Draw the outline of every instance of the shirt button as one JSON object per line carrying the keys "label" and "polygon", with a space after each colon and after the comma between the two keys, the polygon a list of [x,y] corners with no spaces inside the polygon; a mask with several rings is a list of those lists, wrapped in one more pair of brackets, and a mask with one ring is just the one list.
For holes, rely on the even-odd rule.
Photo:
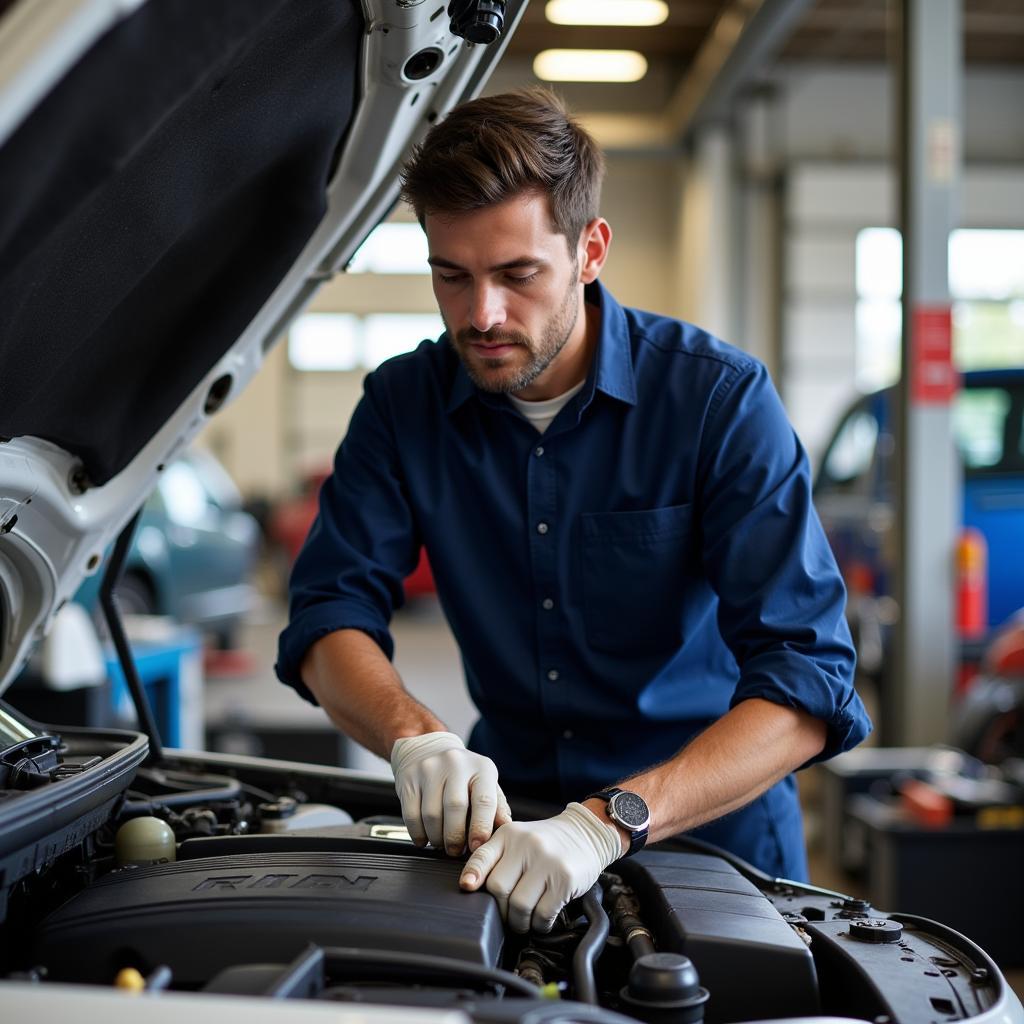
{"label": "shirt button", "polygon": [[545,450],[543,446],[539,446],[535,448],[535,454],[538,458],[543,455]]}
{"label": "shirt button", "polygon": [[571,740],[574,738],[574,734],[572,730],[566,729],[562,735],[564,740]]}
{"label": "shirt button", "polygon": [[554,669],[552,669],[547,672],[547,678],[553,682],[558,680],[560,675],[558,671]]}
{"label": "shirt button", "polygon": [[537,524],[537,532],[542,535],[546,534],[550,528],[546,522],[541,522]]}
{"label": "shirt button", "polygon": [[548,610],[552,610],[554,607],[554,601],[550,598],[545,598],[542,602],[543,609]]}

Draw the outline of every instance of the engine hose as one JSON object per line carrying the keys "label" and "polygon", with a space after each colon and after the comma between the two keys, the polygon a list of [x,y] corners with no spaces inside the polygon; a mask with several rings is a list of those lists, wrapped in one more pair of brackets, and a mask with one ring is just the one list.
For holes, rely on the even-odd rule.
{"label": "engine hose", "polygon": [[255,797],[264,802],[274,802],[280,796],[230,776],[203,774],[187,769],[176,769],[162,766],[158,769],[141,768],[136,776],[169,788],[194,788],[197,782],[212,783],[219,785],[238,785],[246,795]]}
{"label": "engine hose", "polygon": [[602,950],[609,933],[610,927],[609,919],[602,905],[603,894],[600,885],[596,884],[580,898],[581,911],[586,916],[589,925],[573,956],[573,974],[577,1001],[594,1005],[598,1005],[597,991],[594,968],[598,956]]}
{"label": "engine hose", "polygon": [[220,789],[185,791],[157,795],[143,801],[126,801],[122,808],[123,813],[132,816],[150,813],[155,807],[179,807],[211,802],[221,802],[236,799],[239,794],[238,787],[224,787]]}
{"label": "engine hose", "polygon": [[398,969],[404,972],[403,976],[416,971],[458,979],[479,981],[502,986],[511,993],[533,999],[539,997],[537,988],[509,971],[461,961],[451,958],[416,953],[348,947],[323,947],[326,970],[341,964],[361,965],[366,968]]}
{"label": "engine hose", "polygon": [[633,890],[624,884],[618,876],[606,875],[607,893],[611,920],[614,931],[624,939],[634,959],[656,952],[651,934],[639,916],[639,906]]}
{"label": "engine hose", "polygon": [[524,980],[541,988],[547,983],[544,970],[547,965],[541,958],[537,951],[533,950],[528,947],[520,953],[515,969],[515,974]]}
{"label": "engine hose", "polygon": [[174,790],[194,790],[198,784],[208,787],[232,787],[237,793],[242,791],[243,784],[234,776],[180,771],[162,768],[158,769],[140,768],[137,774],[137,778]]}
{"label": "engine hose", "polygon": [[656,949],[649,932],[639,919],[633,918],[634,924],[627,924],[625,917],[622,922],[623,932],[629,949],[635,960],[643,956],[655,953]]}
{"label": "engine hose", "polygon": [[[134,815],[150,813],[154,807],[162,806],[169,807],[189,806],[207,802],[220,802],[238,799],[242,794],[243,787],[239,780],[228,776],[212,775],[196,775],[168,770],[154,771],[141,768],[137,776],[154,785],[170,787],[170,791],[158,794],[146,794],[147,800],[127,801],[123,807],[123,814]],[[184,789],[180,787],[189,783],[193,786],[205,784],[216,788],[196,789]]]}

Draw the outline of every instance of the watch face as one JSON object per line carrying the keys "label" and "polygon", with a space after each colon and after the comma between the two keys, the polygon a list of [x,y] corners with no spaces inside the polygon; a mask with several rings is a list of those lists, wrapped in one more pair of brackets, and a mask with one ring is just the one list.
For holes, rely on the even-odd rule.
{"label": "watch face", "polygon": [[649,823],[650,813],[645,801],[639,795],[629,792],[621,792],[612,797],[609,806],[609,812],[627,828],[632,829],[640,829]]}

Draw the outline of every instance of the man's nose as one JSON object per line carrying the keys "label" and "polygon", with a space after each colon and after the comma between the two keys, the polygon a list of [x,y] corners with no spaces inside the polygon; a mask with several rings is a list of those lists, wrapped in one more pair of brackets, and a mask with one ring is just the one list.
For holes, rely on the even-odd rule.
{"label": "man's nose", "polygon": [[505,321],[506,315],[500,289],[487,284],[480,284],[474,288],[470,313],[470,321],[473,327],[480,333],[485,333],[495,327],[501,326]]}

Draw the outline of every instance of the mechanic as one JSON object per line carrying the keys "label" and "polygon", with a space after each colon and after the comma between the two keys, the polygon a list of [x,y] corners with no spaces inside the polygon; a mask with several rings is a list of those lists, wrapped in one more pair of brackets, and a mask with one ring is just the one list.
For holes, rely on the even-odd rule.
{"label": "mechanic", "polygon": [[[433,127],[404,170],[403,194],[426,232],[433,285],[446,332],[371,372],[320,498],[320,512],[292,573],[290,622],[281,636],[277,674],[357,741],[391,762],[410,836],[456,855],[471,851],[460,884],[493,892],[512,930],[548,930],[564,903],[588,889],[609,863],[649,842],[687,831],[732,851],[775,877],[807,878],[795,769],[852,747],[870,731],[869,721],[852,684],[854,657],[843,613],[845,591],[812,505],[808,462],[760,362],[687,323],[620,306],[598,280],[613,234],[598,211],[604,157],[552,93],[536,89],[473,100]],[[406,691],[393,666],[389,619],[424,545],[443,607],[461,652],[469,692],[481,715],[466,745]],[[546,820],[511,822],[506,793],[567,805]]]}

